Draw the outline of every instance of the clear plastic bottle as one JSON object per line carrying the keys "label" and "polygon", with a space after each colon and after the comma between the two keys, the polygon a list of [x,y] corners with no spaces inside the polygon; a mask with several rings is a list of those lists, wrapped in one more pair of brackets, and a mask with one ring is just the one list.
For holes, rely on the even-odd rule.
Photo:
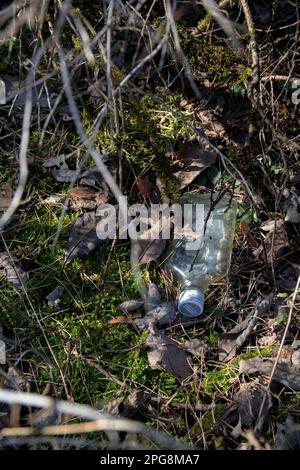
{"label": "clear plastic bottle", "polygon": [[[236,222],[236,205],[234,201],[230,200],[229,195],[224,195],[218,202],[219,193],[210,194],[186,193],[181,200],[181,204],[204,204],[204,209],[205,231],[201,248],[193,249],[186,249],[186,244],[190,240],[188,236],[185,236],[181,239],[174,239],[171,244],[168,259],[167,257],[166,268],[173,273],[174,278],[178,281],[182,289],[179,297],[178,306],[179,311],[184,315],[192,317],[200,315],[203,311],[204,307],[204,294],[210,284],[225,276],[229,270]],[[192,223],[192,227],[195,232],[195,220],[193,216]]]}

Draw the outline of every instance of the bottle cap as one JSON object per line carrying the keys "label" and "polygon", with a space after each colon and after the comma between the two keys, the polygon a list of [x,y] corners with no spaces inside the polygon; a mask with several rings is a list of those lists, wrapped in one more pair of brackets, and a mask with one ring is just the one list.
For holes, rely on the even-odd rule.
{"label": "bottle cap", "polygon": [[200,291],[196,289],[187,289],[182,291],[179,297],[178,306],[179,312],[186,316],[193,317],[201,315],[204,309],[204,294]]}

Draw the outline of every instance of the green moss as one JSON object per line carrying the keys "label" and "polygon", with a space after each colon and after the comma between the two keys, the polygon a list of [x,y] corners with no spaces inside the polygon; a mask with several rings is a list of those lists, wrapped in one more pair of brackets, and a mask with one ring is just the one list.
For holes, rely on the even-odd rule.
{"label": "green moss", "polygon": [[[189,61],[193,75],[197,76],[199,70],[203,73],[207,73],[210,80],[218,81],[218,86],[225,84],[230,87],[240,82],[242,77],[246,77],[248,73],[247,62],[239,53],[234,51],[231,47],[217,44],[212,44],[202,37],[198,37],[192,34],[190,29],[180,25],[181,26],[177,26],[183,50]],[[210,21],[208,17],[206,21]]]}
{"label": "green moss", "polygon": [[203,392],[209,394],[213,394],[220,391],[224,393],[228,392],[231,386],[233,380],[237,378],[239,369],[239,362],[243,359],[249,359],[256,356],[265,357],[269,357],[274,350],[275,346],[267,346],[259,350],[256,350],[241,354],[234,360],[230,364],[226,364],[225,366],[218,370],[214,370],[207,373],[205,378],[201,386]]}

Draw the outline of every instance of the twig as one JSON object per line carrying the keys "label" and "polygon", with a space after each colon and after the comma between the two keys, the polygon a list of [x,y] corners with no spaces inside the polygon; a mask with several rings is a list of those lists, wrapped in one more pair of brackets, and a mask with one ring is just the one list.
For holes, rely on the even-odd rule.
{"label": "twig", "polygon": [[217,22],[224,31],[229,38],[231,39],[233,47],[240,49],[242,48],[240,43],[238,39],[237,33],[233,26],[232,22],[221,12],[220,8],[217,3],[213,0],[201,0],[204,7],[208,12]]}
{"label": "twig", "polygon": [[255,36],[255,27],[253,21],[252,16],[247,0],[241,0],[241,3],[244,13],[250,38],[249,46],[251,51],[252,61],[253,77],[248,90],[249,95],[256,101],[258,100],[261,105],[262,103],[262,99],[260,89],[260,75],[259,58],[258,49]]}
{"label": "twig", "polygon": [[137,433],[164,446],[177,449],[187,449],[188,447],[175,439],[156,431],[150,429],[140,422],[114,416],[107,413],[101,413],[89,406],[60,400],[55,400],[49,397],[39,395],[8,390],[0,390],[0,402],[6,403],[12,405],[16,404],[28,407],[36,407],[45,409],[54,410],[61,415],[62,413],[76,417],[86,419],[93,422],[71,425],[47,426],[38,430],[31,427],[4,429],[0,432],[0,436],[6,436],[11,435],[15,436],[20,435],[25,436],[35,434],[38,432],[43,435],[59,435],[69,433],[78,433],[98,431],[124,431],[132,433]]}

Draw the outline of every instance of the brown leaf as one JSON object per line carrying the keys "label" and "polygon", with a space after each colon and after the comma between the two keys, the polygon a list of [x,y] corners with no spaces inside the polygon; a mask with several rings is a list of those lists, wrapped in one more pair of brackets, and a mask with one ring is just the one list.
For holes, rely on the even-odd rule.
{"label": "brown leaf", "polygon": [[245,428],[249,428],[256,424],[258,419],[261,426],[263,424],[272,405],[271,393],[262,385],[258,379],[251,382],[241,384],[240,389],[234,396],[234,400],[237,404],[238,407],[239,421],[231,433],[235,437],[240,436]]}
{"label": "brown leaf", "polygon": [[70,190],[71,201],[71,205],[72,209],[76,210],[85,209],[96,209],[97,205],[103,204],[107,202],[109,198],[108,192],[101,190],[98,191],[91,188],[87,188],[77,187]]}
{"label": "brown leaf", "polygon": [[152,182],[151,181],[147,175],[144,177],[137,177],[136,181],[136,185],[139,192],[143,199],[149,199],[150,202],[154,204],[160,203],[162,199],[160,190],[157,185]]}
{"label": "brown leaf", "polygon": [[257,248],[258,246],[258,242],[256,241],[251,233],[249,225],[244,221],[243,220],[240,224],[240,230],[242,234],[243,235],[245,236],[247,243],[250,248]]}
{"label": "brown leaf", "polygon": [[270,265],[277,261],[277,260],[282,254],[284,250],[288,245],[288,239],[286,231],[284,222],[281,220],[277,220],[276,223],[268,233],[265,238],[264,243],[261,244],[257,249],[253,251],[254,256],[258,258],[262,261]]}
{"label": "brown leaf", "polygon": [[[284,359],[280,359],[277,364],[274,374],[273,379],[274,380],[291,389],[296,391],[300,391],[300,376],[299,369],[291,365],[288,361]],[[259,373],[266,376],[270,377],[272,372],[275,359],[266,359],[258,357],[254,357],[247,360],[241,360],[239,366],[239,374],[245,373],[248,374]]]}
{"label": "brown leaf", "polygon": [[109,325],[119,324],[130,323],[131,321],[127,318],[124,316],[117,316],[113,318],[107,321]]}
{"label": "brown leaf", "polygon": [[188,356],[186,352],[181,349],[177,343],[162,333],[155,329],[153,329],[152,334],[149,335],[146,344],[153,350],[148,353],[148,358],[151,368],[154,369],[160,368],[169,373],[176,376],[180,381],[184,381],[194,373],[188,361]]}
{"label": "brown leaf", "polygon": [[10,205],[14,194],[14,192],[10,185],[6,182],[1,186],[0,193],[0,211],[6,210]]}
{"label": "brown leaf", "polygon": [[136,185],[139,192],[142,197],[146,199],[149,198],[150,194],[151,191],[153,187],[153,183],[152,183],[147,175],[144,177],[138,176],[136,180]]}
{"label": "brown leaf", "polygon": [[207,168],[211,166],[216,162],[217,154],[208,147],[206,149],[204,146],[198,139],[193,140],[179,145],[179,151],[176,153],[177,159],[172,165],[171,169],[173,174],[179,181],[181,189],[188,185],[202,172]]}
{"label": "brown leaf", "polygon": [[[132,242],[131,250],[132,254],[132,259],[136,259],[139,264],[145,264],[155,260],[161,255],[164,250],[166,246],[166,239],[161,238],[161,234],[160,230],[162,227],[158,228],[157,225],[153,225],[150,229],[141,234],[137,240]],[[169,221],[165,220],[161,223],[163,225]]]}

